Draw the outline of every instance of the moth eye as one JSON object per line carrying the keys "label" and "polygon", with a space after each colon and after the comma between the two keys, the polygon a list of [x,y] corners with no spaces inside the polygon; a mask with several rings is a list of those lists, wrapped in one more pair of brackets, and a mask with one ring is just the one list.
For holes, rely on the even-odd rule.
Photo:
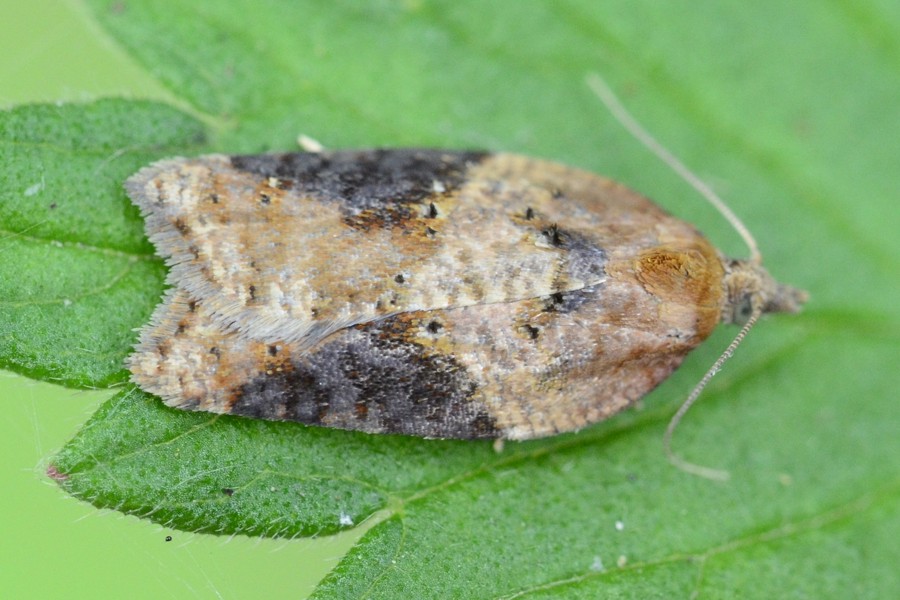
{"label": "moth eye", "polygon": [[743,324],[748,321],[754,310],[754,294],[746,294],[734,305],[733,318],[733,322],[737,324]]}

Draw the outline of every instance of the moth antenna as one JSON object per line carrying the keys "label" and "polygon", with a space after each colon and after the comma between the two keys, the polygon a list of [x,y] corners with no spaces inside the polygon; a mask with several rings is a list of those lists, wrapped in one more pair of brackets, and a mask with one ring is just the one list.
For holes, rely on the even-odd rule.
{"label": "moth antenna", "polygon": [[[614,117],[640,142],[681,177],[713,206],[734,228],[748,246],[751,262],[758,265],[763,261],[754,237],[742,222],[712,189],[642,127],[621,103],[613,91],[597,73],[589,73],[586,78],[586,82]],[[757,301],[749,318],[729,345],[696,385],[670,421],[665,432],[663,441],[665,454],[670,463],[685,472],[722,482],[730,477],[727,471],[707,467],[686,461],[672,451],[671,444],[674,432],[687,412],[693,405],[709,382],[721,369],[724,364],[732,355],[762,314],[764,308],[761,302]]]}
{"label": "moth antenna", "polygon": [[610,112],[633,136],[705,198],[735,229],[749,248],[750,260],[756,264],[761,264],[762,258],[755,239],[743,223],[708,185],[688,168],[640,125],[621,103],[618,98],[602,78],[597,73],[589,73],[586,78],[586,82]]}
{"label": "moth antenna", "polygon": [[757,305],[754,309],[750,317],[732,341],[693,389],[671,419],[664,434],[663,443],[666,456],[670,463],[683,471],[710,479],[724,481],[731,477],[727,471],[707,467],[686,461],[672,451],[671,443],[674,432],[683,418],[712,378],[719,372],[724,364],[732,355],[762,314],[762,305]]}

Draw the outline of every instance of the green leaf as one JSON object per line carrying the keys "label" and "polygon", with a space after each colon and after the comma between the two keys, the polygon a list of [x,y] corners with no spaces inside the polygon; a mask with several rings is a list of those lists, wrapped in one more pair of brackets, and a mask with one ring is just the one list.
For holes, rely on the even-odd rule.
{"label": "green leaf", "polygon": [[574,598],[620,597],[891,597],[898,590],[900,465],[895,369],[900,338],[896,174],[900,133],[900,17],[894,3],[842,6],[814,3],[694,4],[565,2],[153,3],[89,2],[100,24],[176,97],[182,109],[121,99],[74,106],[27,106],[0,114],[1,180],[0,361],[18,372],[82,387],[124,380],[121,361],[162,290],[163,269],[141,234],[140,220],[120,189],[125,176],[156,157],[220,150],[232,153],[292,148],[298,133],[309,134],[331,147],[421,145],[502,149],[556,159],[613,176],[701,227],[729,254],[743,253],[734,235],[691,190],[623,133],[583,83],[587,72],[601,71],[644,123],[680,157],[714,182],[759,238],[770,271],[813,296],[803,315],[770,318],[758,326],[677,433],[675,446],[692,460],[731,470],[733,479],[720,485],[671,469],[659,450],[662,430],[675,405],[734,333],[723,328],[638,409],[580,433],[492,450],[488,444],[376,436],[176,411],[129,387],[108,402],[53,461],[51,473],[67,491],[95,503],[190,531],[295,536],[330,533],[366,522],[369,531],[316,591],[317,598],[482,597]]}
{"label": "green leaf", "polygon": [[132,329],[147,319],[161,292],[165,268],[143,236],[138,210],[127,201],[122,186],[124,178],[161,153],[180,153],[203,140],[204,130],[197,121],[163,105],[107,100],[84,106],[28,105],[0,114],[0,151],[5,157],[0,174],[0,220],[4,234],[0,278],[0,361],[8,368],[39,378],[75,386],[101,386],[126,379],[121,362],[133,342]]}

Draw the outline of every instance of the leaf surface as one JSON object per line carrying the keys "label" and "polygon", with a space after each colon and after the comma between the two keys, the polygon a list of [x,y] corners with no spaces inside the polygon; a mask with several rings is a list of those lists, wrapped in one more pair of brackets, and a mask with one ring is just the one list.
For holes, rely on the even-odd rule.
{"label": "leaf surface", "polygon": [[125,176],[158,157],[218,151],[233,153],[291,149],[302,132],[334,148],[408,145],[502,149],[559,160],[615,177],[702,228],[730,255],[744,252],[721,220],[614,123],[582,81],[591,70],[603,73],[642,121],[680,157],[710,179],[758,236],[770,270],[780,279],[810,290],[813,299],[801,315],[770,318],[756,329],[678,432],[675,446],[688,458],[732,471],[728,484],[711,483],[670,468],[660,452],[661,433],[674,406],[733,334],[723,328],[638,409],[580,433],[493,450],[487,444],[366,435],[174,411],[128,386],[106,404],[54,460],[51,473],[70,493],[95,503],[190,531],[292,536],[326,534],[367,523],[371,528],[318,589],[315,598],[466,597],[470,598],[721,597],[891,597],[897,590],[900,472],[896,394],[898,259],[896,172],[900,134],[899,16],[893,2],[853,5],[762,2],[736,9],[713,1],[698,4],[558,2],[282,3],[92,3],[98,22],[182,103],[179,108],[131,100],[105,100],[83,105],[20,107],[1,114],[0,225],[4,232],[0,270],[0,361],[23,374],[76,386],[101,386],[125,380],[121,361],[162,290],[164,268],[143,237],[140,219],[120,188]]}

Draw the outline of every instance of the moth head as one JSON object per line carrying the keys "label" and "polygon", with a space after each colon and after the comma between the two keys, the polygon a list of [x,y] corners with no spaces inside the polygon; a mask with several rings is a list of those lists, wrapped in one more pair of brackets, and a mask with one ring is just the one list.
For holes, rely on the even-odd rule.
{"label": "moth head", "polygon": [[757,260],[726,260],[725,267],[726,271],[723,283],[725,287],[725,302],[722,312],[722,322],[742,325],[748,322],[753,316],[768,313],[786,312],[793,313],[798,312],[809,296],[805,291],[777,282]]}

